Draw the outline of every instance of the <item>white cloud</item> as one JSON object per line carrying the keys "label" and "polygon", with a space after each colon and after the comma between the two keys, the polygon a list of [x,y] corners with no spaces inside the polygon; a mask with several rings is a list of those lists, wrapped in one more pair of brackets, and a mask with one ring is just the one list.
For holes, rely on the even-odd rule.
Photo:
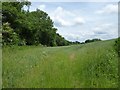
{"label": "white cloud", "polygon": [[67,37],[65,38],[72,41],[73,41],[77,40],[82,37],[81,36],[81,35],[69,33],[70,34],[64,34],[63,36]]}
{"label": "white cloud", "polygon": [[78,41],[82,42],[86,40],[87,39],[99,38],[103,40],[105,40],[115,38],[118,36],[118,31],[117,27],[118,27],[116,23],[113,22],[109,23],[111,22],[106,22],[102,23],[102,22],[100,23],[96,23],[94,26],[88,27],[88,25],[84,24],[86,25],[83,25],[82,29],[80,25],[78,28],[74,27],[68,27],[70,28],[66,27],[60,28],[58,32],[59,33],[64,37],[65,37],[65,39],[72,41]]}
{"label": "white cloud", "polygon": [[113,38],[117,36],[118,34],[118,32],[117,25],[110,23],[102,23],[104,24],[100,24],[93,28],[94,36],[100,37],[104,39],[104,38],[108,39],[106,38],[110,39],[108,38]]}
{"label": "white cloud", "polygon": [[[74,2],[119,2],[119,0],[74,0]],[[73,0],[29,0],[27,1],[36,2],[73,2]]]}
{"label": "white cloud", "polygon": [[[73,41],[77,41],[77,40],[81,41],[85,41],[87,39],[99,38],[102,39],[110,39],[114,38],[118,36],[117,23],[117,19],[116,15],[110,15],[108,14],[115,13],[117,14],[118,6],[115,4],[109,4],[103,3],[105,4],[99,4],[100,6],[95,6],[94,8],[90,9],[89,5],[88,5],[87,9],[85,4],[85,6],[86,10],[82,9],[83,8],[79,5],[74,6],[74,2],[73,5],[72,4],[71,8],[69,8],[65,6],[64,5],[67,5],[63,3],[63,5],[60,4],[54,6],[54,4],[49,6],[49,4],[44,3],[40,4],[42,3],[38,4],[37,3],[34,7],[41,9],[44,11],[46,11],[53,21],[56,28],[58,28],[57,34],[58,33],[64,37],[68,40]],[[97,10],[100,10],[96,12],[97,14],[93,13],[88,13],[96,10],[96,7],[98,8],[102,6],[105,5],[103,8]],[[97,16],[99,15],[98,14],[103,14],[101,15]],[[32,9],[34,9],[33,6]],[[106,14],[108,15],[103,15]],[[97,3],[96,5],[98,5]],[[62,7],[59,7],[60,6]]]}
{"label": "white cloud", "polygon": [[93,29],[94,32],[104,32],[108,31],[108,29],[113,25],[110,23],[106,23],[102,24],[99,24],[95,27]]}
{"label": "white cloud", "polygon": [[87,39],[99,38],[103,40],[115,38],[118,36],[118,32],[117,25],[116,25],[113,23],[97,23],[95,27],[88,29],[90,30],[81,29],[83,30],[79,29],[81,30],[77,29],[75,29],[77,30],[71,33],[72,32],[65,32],[61,34],[68,40],[73,41],[80,41],[81,42],[86,40]]}
{"label": "white cloud", "polygon": [[87,39],[91,39],[95,38],[94,35],[94,34],[91,30],[91,32],[86,31],[88,32],[81,33],[83,32],[79,33],[75,34],[77,33],[62,35],[65,37],[66,37],[67,40],[74,41],[78,41],[82,42],[86,40]]}
{"label": "white cloud", "polygon": [[75,24],[79,24],[77,25],[85,23],[85,20],[83,18],[79,17],[78,17],[74,19]]}
{"label": "white cloud", "polygon": [[43,5],[39,5],[38,9],[43,10],[44,11],[46,7],[46,5],[42,4]]}
{"label": "white cloud", "polygon": [[112,4],[108,4],[110,5],[107,5],[103,8],[100,10],[96,11],[97,14],[101,14],[108,13],[106,14],[117,13],[118,11],[118,5],[116,4],[117,5]]}
{"label": "white cloud", "polygon": [[75,16],[77,15],[73,13],[64,9],[61,7],[57,7],[55,10],[55,12],[54,10],[51,16],[51,17],[55,24],[55,26],[60,27],[71,26],[84,24],[85,22],[84,18],[80,16]]}

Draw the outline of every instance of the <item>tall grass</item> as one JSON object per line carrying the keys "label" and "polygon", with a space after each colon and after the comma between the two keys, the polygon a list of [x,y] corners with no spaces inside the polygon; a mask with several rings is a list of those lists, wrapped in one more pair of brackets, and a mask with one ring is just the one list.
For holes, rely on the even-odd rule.
{"label": "tall grass", "polygon": [[0,45],[0,89],[2,89],[2,49]]}
{"label": "tall grass", "polygon": [[35,46],[25,47],[27,46],[19,47],[4,47],[3,50],[3,87],[5,88],[9,87],[30,88],[113,88],[118,87],[118,57],[115,51],[113,46],[114,44],[114,40],[111,40],[107,41],[103,41],[91,43],[83,45],[77,45],[61,47],[41,47]]}

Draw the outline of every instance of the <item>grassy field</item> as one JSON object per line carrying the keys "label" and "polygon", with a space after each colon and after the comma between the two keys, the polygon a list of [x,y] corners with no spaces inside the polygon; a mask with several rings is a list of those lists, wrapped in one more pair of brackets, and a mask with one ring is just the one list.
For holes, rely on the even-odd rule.
{"label": "grassy field", "polygon": [[2,60],[3,66],[2,65],[3,71],[3,88],[13,87],[20,88],[71,88],[113,88],[118,87],[118,57],[114,49],[114,40],[110,40],[106,41],[102,41],[90,43],[83,45],[78,45],[59,47],[49,47],[31,46],[11,47],[4,47],[2,53],[3,51],[3,62]]}
{"label": "grassy field", "polygon": [[0,45],[0,89],[2,89],[2,49]]}

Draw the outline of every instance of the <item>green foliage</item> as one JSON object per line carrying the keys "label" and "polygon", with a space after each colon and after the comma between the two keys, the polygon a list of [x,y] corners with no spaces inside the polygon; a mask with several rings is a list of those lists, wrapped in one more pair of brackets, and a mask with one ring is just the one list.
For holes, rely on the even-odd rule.
{"label": "green foliage", "polygon": [[97,41],[101,41],[101,39],[93,39],[91,40],[89,39],[85,41],[85,43],[96,42]]}
{"label": "green foliage", "polygon": [[19,19],[19,17],[20,19],[23,11],[22,9],[24,5],[27,5],[30,3],[27,4],[27,2],[21,2],[15,1],[17,2],[3,2],[2,5],[2,12],[3,16],[2,14],[3,19],[2,17],[2,22],[6,22],[10,23],[11,26],[14,30],[16,27],[17,23],[16,23]]}
{"label": "green foliage", "polygon": [[119,58],[120,56],[120,36],[115,42],[115,50],[117,51]]}
{"label": "green foliage", "polygon": [[65,37],[63,37],[57,33],[56,38],[56,42],[57,46],[65,46],[70,44],[71,43],[63,38]]}
{"label": "green foliage", "polygon": [[[11,33],[15,33],[14,32],[18,34],[20,39],[18,44],[20,45],[24,43],[27,45],[36,45],[40,44],[48,46],[61,46],[68,45],[69,42],[66,40],[61,36],[56,34],[57,29],[53,27],[53,22],[46,12],[42,11],[38,9],[36,11],[30,12],[29,13],[29,8],[31,3],[29,2],[3,2],[3,8],[2,12],[3,16],[3,23],[9,22],[10,24],[11,29],[14,29],[12,30],[13,32]],[[23,6],[25,5],[28,6],[28,10],[26,11],[23,10]]]}
{"label": "green foliage", "polygon": [[3,23],[2,29],[3,27],[2,31],[3,29],[2,36],[3,45],[12,45],[17,44],[19,39],[18,36],[9,25],[9,23]]}
{"label": "green foliage", "polygon": [[76,42],[69,42],[74,45],[77,44],[82,44],[78,41],[74,41]]}

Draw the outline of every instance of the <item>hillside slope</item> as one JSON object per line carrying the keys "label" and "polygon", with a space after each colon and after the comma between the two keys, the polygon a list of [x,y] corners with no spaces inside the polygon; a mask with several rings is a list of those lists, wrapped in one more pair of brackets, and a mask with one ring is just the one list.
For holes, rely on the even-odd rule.
{"label": "hillside slope", "polygon": [[109,40],[107,41],[102,41],[90,43],[83,45],[78,45],[59,47],[40,47],[36,46],[8,47],[4,47],[3,50],[3,86],[4,88],[11,87],[19,87],[26,88],[24,87],[33,88],[83,88],[92,88],[96,87],[103,88],[110,88],[117,87],[118,81],[117,83],[118,77],[118,58],[113,46],[114,44],[114,40]]}

